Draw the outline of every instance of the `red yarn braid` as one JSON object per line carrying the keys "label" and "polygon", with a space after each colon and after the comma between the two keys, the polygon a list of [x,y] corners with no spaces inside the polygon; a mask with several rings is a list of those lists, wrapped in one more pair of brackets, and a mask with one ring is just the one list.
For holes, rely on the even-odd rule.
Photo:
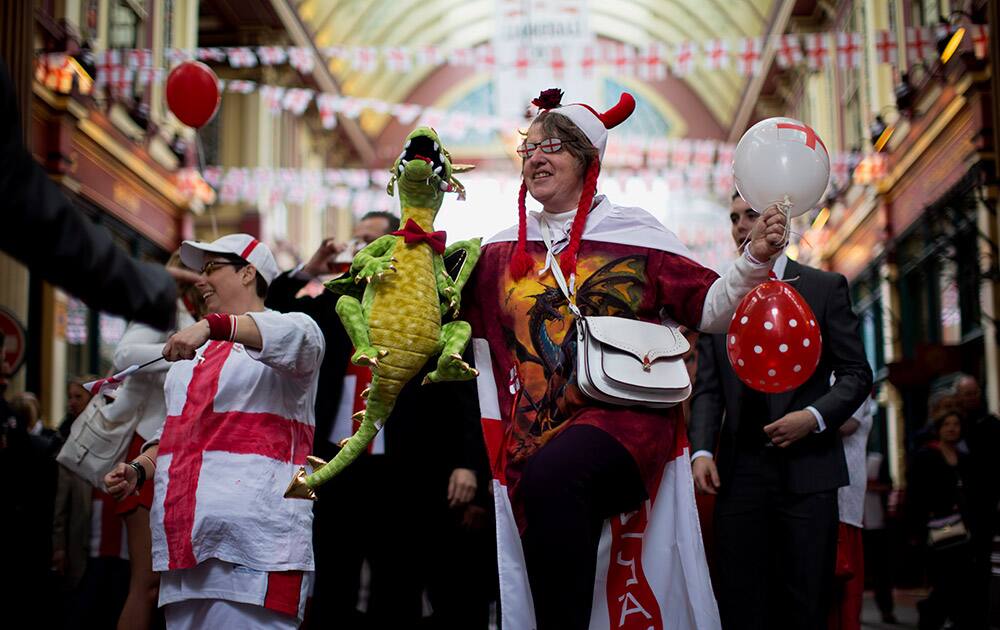
{"label": "red yarn braid", "polygon": [[597,182],[600,171],[600,162],[598,158],[594,158],[591,162],[585,175],[583,187],[579,201],[577,212],[571,228],[569,244],[560,256],[560,267],[567,278],[575,272],[578,252],[589,212],[591,208],[596,191]]}
{"label": "red yarn braid", "polygon": [[518,279],[523,277],[529,273],[533,267],[533,262],[526,250],[527,232],[527,218],[526,203],[527,189],[526,182],[522,180],[518,200],[519,221],[518,232],[518,241],[511,262],[511,270],[513,278]]}

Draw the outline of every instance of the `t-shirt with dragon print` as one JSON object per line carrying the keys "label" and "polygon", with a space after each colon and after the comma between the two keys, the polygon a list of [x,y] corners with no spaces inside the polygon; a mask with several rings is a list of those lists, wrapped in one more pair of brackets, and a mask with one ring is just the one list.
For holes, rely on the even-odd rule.
{"label": "t-shirt with dragon print", "polygon": [[[600,428],[620,442],[633,457],[651,497],[667,460],[673,455],[675,436],[684,431],[681,405],[662,410],[603,404],[584,395],[577,387],[575,319],[550,270],[540,275],[547,252],[542,242],[530,241],[526,244],[536,270],[521,279],[512,279],[509,266],[516,242],[502,241],[485,246],[464,304],[475,337],[485,337],[490,347],[504,429],[504,441],[501,459],[518,522],[523,527],[517,496],[517,483],[526,459],[567,427],[582,423]],[[576,273],[576,303],[583,315],[605,315],[659,322],[665,317],[691,328],[698,327],[706,294],[718,274],[681,255],[646,247],[584,240],[581,244]]]}

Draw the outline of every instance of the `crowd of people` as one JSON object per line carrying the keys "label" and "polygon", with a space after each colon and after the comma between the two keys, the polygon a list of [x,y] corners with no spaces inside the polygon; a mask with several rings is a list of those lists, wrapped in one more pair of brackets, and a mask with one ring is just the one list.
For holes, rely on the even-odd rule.
{"label": "crowd of people", "polygon": [[[144,364],[116,389],[84,386],[97,378],[83,375],[67,384],[68,414],[60,424],[44,423],[36,395],[20,394],[0,408],[4,433],[0,453],[5,539],[11,543],[3,591],[41,620],[68,627],[207,627],[484,628],[510,600],[500,596],[505,552],[496,549],[494,505],[510,505],[535,625],[539,630],[588,628],[598,615],[650,614],[641,598],[602,602],[601,557],[608,519],[635,513],[657,498],[667,466],[689,466],[674,447],[684,444],[684,407],[629,407],[596,400],[579,388],[575,321],[595,315],[671,324],[699,332],[688,432],[691,446],[688,491],[674,497],[672,514],[650,510],[650,526],[665,518],[676,524],[696,511],[691,487],[714,498],[712,539],[678,575],[693,610],[670,613],[694,628],[858,628],[867,563],[884,620],[892,621],[892,573],[879,548],[885,519],[883,460],[865,452],[872,421],[872,381],[845,277],[801,265],[783,255],[787,218],[776,206],[759,213],[734,194],[729,219],[738,256],[722,276],[694,262],[684,245],[644,210],[616,204],[597,191],[608,131],[632,114],[630,95],[604,114],[548,91],[535,102],[540,110],[523,137],[519,223],[488,240],[460,306],[480,345],[467,353],[494,381],[421,384],[420,375],[402,391],[384,434],[361,459],[319,492],[317,503],[282,498],[286,486],[311,454],[328,460],[351,431],[372,372],[349,361],[352,349],[329,293],[304,294],[305,284],[333,272],[347,245],[328,238],[305,264],[281,273],[269,247],[248,234],[229,234],[209,243],[186,240],[171,262],[170,312],[151,313],[145,300],[116,349],[113,373]],[[1000,420],[985,412],[977,380],[962,374],[941,389],[925,437],[910,459],[904,512],[907,537],[926,551],[931,595],[920,604],[921,628],[985,628],[991,538],[996,529]],[[764,394],[743,385],[727,362],[725,332],[743,295],[772,274],[796,287],[815,314],[824,342],[819,367],[804,385],[784,394]],[[375,211],[358,220],[351,247],[360,247],[400,228],[394,215]],[[495,450],[484,439],[484,387],[499,412],[504,436]],[[15,197],[59,205],[43,181],[26,177],[38,189]],[[120,449],[102,470],[93,435]],[[129,301],[118,296],[114,307],[127,313]],[[543,208],[527,213],[528,194]]]}

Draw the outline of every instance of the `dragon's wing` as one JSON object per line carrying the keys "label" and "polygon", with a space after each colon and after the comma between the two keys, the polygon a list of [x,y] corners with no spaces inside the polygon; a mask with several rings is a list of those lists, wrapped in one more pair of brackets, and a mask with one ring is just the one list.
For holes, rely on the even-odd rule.
{"label": "dragon's wing", "polygon": [[645,266],[646,258],[641,255],[629,255],[611,261],[597,270],[582,283],[577,292],[576,304],[585,315],[608,315],[635,318],[635,311],[641,299],[646,282]]}

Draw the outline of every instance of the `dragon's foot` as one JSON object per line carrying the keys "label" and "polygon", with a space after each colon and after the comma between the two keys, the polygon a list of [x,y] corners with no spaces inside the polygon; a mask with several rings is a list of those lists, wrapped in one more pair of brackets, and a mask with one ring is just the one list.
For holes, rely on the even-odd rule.
{"label": "dragon's foot", "polygon": [[291,481],[284,494],[284,498],[291,498],[306,499],[315,501],[317,497],[313,489],[307,484],[306,479],[307,475],[304,467],[300,467],[298,471]]}
{"label": "dragon's foot", "polygon": [[479,372],[462,359],[461,354],[453,353],[455,354],[443,355],[439,358],[437,365],[437,369],[427,374],[422,383],[425,385],[432,382],[449,381],[458,381],[469,380],[478,376]]}
{"label": "dragon's foot", "polygon": [[356,365],[364,365],[376,370],[379,368],[379,360],[387,355],[389,351],[376,349],[374,346],[366,346],[368,347],[357,348],[350,360]]}
{"label": "dragon's foot", "polygon": [[387,256],[373,257],[364,263],[356,272],[355,281],[359,282],[363,280],[367,282],[375,281],[382,281],[387,273],[396,272],[396,266],[392,263],[396,262],[395,258]]}

